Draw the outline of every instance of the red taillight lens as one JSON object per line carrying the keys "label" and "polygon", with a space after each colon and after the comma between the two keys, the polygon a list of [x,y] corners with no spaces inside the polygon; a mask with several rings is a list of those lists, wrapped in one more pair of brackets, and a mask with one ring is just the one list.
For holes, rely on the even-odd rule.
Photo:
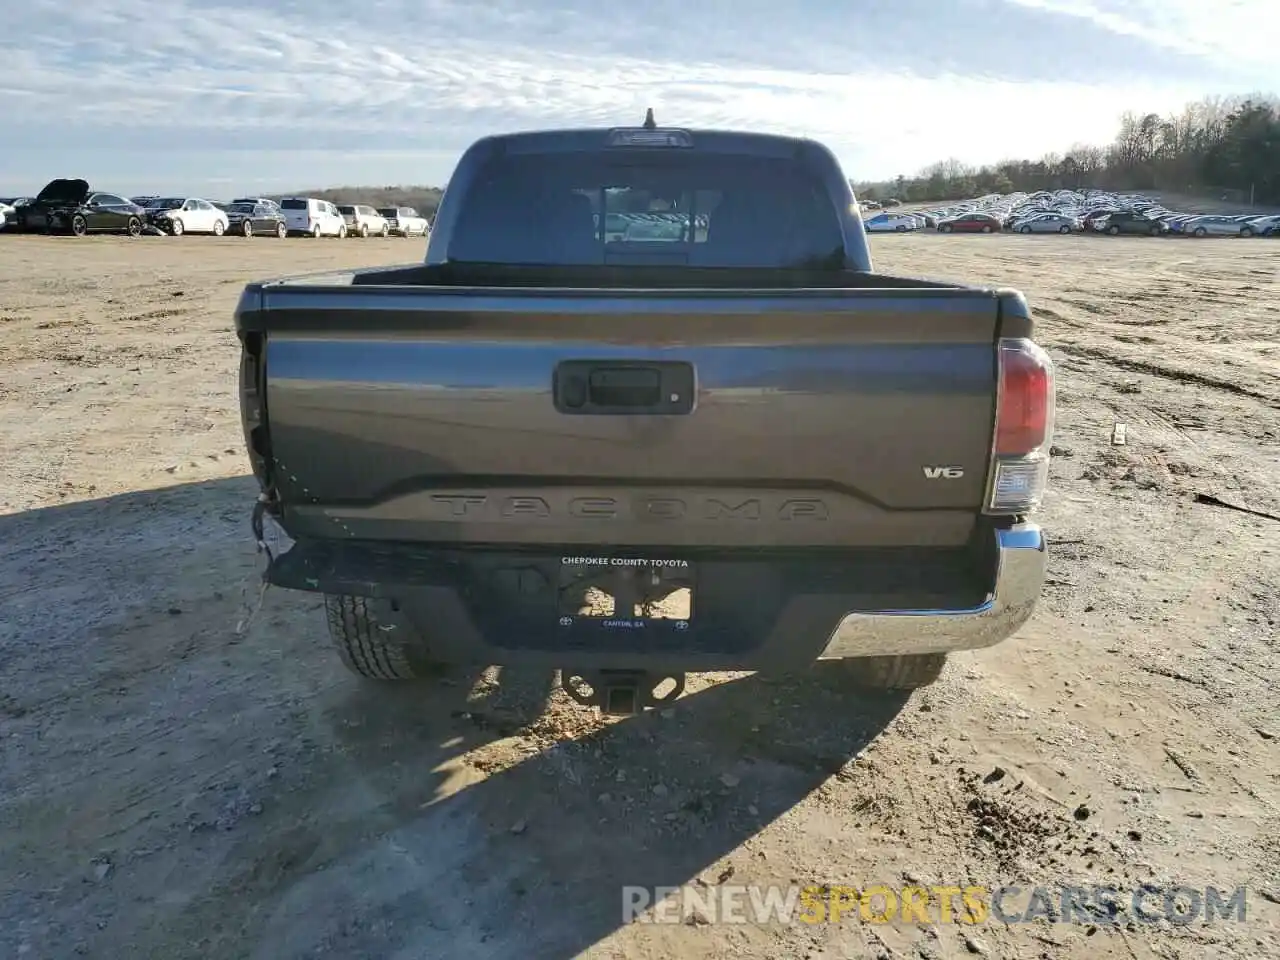
{"label": "red taillight lens", "polygon": [[1001,340],[999,351],[999,387],[994,450],[996,456],[1019,456],[1033,453],[1048,442],[1053,428],[1054,388],[1053,363],[1045,351],[1031,341],[1024,339]]}

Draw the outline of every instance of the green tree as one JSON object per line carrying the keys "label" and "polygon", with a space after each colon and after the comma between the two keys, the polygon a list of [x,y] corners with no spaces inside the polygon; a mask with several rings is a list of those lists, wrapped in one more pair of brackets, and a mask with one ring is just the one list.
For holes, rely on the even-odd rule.
{"label": "green tree", "polygon": [[1175,189],[1189,192],[1226,189],[1265,205],[1280,204],[1280,105],[1274,97],[1258,96],[1237,98],[1210,97],[1188,105],[1180,114],[1167,116],[1129,111],[1121,116],[1116,136],[1109,145],[1076,144],[1064,155],[1049,154],[1037,160],[1011,159],[974,169],[954,159],[931,164],[913,177],[900,176],[890,182],[858,185],[860,195],[871,189],[909,201],[940,201],[966,198],[989,192],[1039,191],[1063,188],[1132,190]]}

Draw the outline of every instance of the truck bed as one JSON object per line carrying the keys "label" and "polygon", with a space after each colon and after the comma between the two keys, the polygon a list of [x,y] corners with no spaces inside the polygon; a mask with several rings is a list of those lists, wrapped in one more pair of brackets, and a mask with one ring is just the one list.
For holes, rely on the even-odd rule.
{"label": "truck bed", "polygon": [[[622,268],[453,268],[447,265],[398,268],[249,286],[236,322],[245,347],[246,428],[259,477],[269,471],[286,529],[294,537],[455,546],[631,545],[649,547],[758,548],[961,546],[970,540],[985,496],[994,412],[996,338],[1031,335],[1025,304],[1017,293],[842,271],[704,271]],[[629,378],[659,373],[662,386],[688,384],[679,401],[591,411],[565,406],[565,380],[594,375]]]}

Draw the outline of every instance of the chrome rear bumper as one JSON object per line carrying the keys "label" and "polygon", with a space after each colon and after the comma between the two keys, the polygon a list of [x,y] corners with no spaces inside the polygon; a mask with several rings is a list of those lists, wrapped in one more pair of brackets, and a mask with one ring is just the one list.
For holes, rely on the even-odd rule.
{"label": "chrome rear bumper", "polygon": [[861,611],[847,614],[835,630],[819,658],[829,659],[920,654],[954,651],[992,646],[1014,634],[1032,615],[1044,585],[1046,562],[1046,541],[1039,526],[1028,523],[995,532],[997,567],[994,589],[983,603],[970,609],[940,610],[895,610]]}

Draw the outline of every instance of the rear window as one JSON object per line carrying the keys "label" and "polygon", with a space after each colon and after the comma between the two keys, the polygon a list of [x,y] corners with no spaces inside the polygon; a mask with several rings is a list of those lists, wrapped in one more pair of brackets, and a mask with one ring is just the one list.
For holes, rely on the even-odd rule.
{"label": "rear window", "polygon": [[337,208],[340,213],[345,214],[354,215],[357,209],[353,206],[347,205],[339,205]]}
{"label": "rear window", "polygon": [[307,199],[289,198],[281,201],[280,205],[283,210],[304,210],[308,209]]}
{"label": "rear window", "polygon": [[386,218],[396,218],[397,214],[396,208],[378,208],[378,213]]}
{"label": "rear window", "polygon": [[639,263],[762,268],[813,266],[840,256],[844,246],[837,212],[821,183],[794,160],[719,154],[625,154],[592,152],[576,154],[512,154],[492,160],[465,196],[447,258],[452,261],[512,264],[590,265]]}

